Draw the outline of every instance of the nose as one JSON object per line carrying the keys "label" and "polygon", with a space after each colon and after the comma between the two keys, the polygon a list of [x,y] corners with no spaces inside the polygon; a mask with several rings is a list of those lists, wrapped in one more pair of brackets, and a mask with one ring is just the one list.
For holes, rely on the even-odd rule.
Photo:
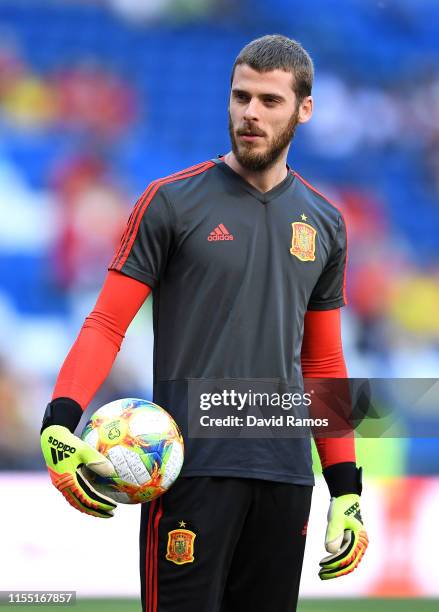
{"label": "nose", "polygon": [[259,117],[258,110],[258,102],[256,98],[251,98],[245,110],[243,118],[246,121],[257,121]]}

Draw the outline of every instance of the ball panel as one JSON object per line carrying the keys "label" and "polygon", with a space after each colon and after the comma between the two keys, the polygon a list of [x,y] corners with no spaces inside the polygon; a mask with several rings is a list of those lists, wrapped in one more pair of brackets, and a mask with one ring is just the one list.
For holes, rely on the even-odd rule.
{"label": "ball panel", "polygon": [[134,484],[142,485],[151,480],[151,474],[145,466],[141,458],[138,453],[133,450],[129,449],[125,447],[122,447],[122,451],[127,465],[130,470],[135,482]]}
{"label": "ball panel", "polygon": [[122,404],[117,400],[104,405],[95,412],[93,416],[96,418],[109,418],[116,417],[120,416],[121,412],[125,407],[126,399]]}
{"label": "ball panel", "polygon": [[183,462],[183,448],[180,443],[173,442],[171,445],[171,450],[167,459],[164,465],[164,474],[162,480],[162,486],[165,488],[169,488],[173,483],[176,479],[180,473]]}
{"label": "ball panel", "polygon": [[90,429],[89,431],[85,431],[82,439],[88,444],[94,448],[98,448],[99,433],[97,429]]}
{"label": "ball panel", "polygon": [[151,405],[150,409],[134,412],[129,421],[129,427],[131,434],[135,437],[144,435],[146,433],[150,436],[156,435],[162,437],[170,428],[170,422],[169,415],[162,410],[158,411],[154,405]]}
{"label": "ball panel", "polygon": [[97,483],[93,483],[93,487],[99,492],[109,497],[118,503],[130,504],[135,502],[132,501],[127,493],[121,491],[114,487],[107,484]]}
{"label": "ball panel", "polygon": [[126,483],[137,485],[137,481],[132,472],[129,465],[126,460],[123,447],[119,446],[115,446],[107,451],[106,455],[113,464],[116,472],[120,480]]}

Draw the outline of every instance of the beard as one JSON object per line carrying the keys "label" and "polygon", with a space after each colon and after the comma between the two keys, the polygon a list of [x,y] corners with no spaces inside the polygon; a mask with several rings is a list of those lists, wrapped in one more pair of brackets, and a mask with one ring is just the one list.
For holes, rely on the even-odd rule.
{"label": "beard", "polygon": [[[264,152],[257,152],[253,150],[251,143],[238,143],[229,110],[229,134],[232,146],[232,150],[237,160],[241,166],[251,171],[262,171],[271,167],[276,163],[293,139],[298,122],[298,111],[297,109],[284,129],[275,135]],[[237,133],[248,132],[258,134],[261,132],[247,124],[246,128],[241,128]]]}

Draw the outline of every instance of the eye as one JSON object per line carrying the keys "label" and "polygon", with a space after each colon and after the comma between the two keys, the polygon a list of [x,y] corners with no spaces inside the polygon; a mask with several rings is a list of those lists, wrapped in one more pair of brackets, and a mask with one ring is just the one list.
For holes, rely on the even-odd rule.
{"label": "eye", "polygon": [[246,102],[249,100],[249,96],[243,92],[235,92],[234,95],[235,99],[240,102]]}

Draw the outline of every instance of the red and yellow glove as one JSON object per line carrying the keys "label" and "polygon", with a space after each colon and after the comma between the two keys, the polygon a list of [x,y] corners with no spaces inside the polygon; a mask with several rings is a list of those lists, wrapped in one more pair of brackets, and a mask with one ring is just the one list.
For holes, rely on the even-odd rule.
{"label": "red and yellow glove", "polygon": [[110,476],[115,473],[112,463],[96,450],[73,433],[82,415],[82,410],[79,404],[70,398],[58,398],[48,404],[43,421],[41,433],[41,447],[51,480],[54,485],[75,509],[95,517],[108,518],[112,516],[116,505],[112,499],[96,491],[85,476],[84,466],[102,476]]}
{"label": "red and yellow glove", "polygon": [[325,540],[325,548],[331,554],[320,561],[319,577],[323,580],[327,580],[348,574],[356,568],[361,560],[368,546],[368,539],[366,531],[363,525],[360,509],[360,496],[356,494],[346,494],[336,498],[332,498],[328,514],[328,522]]}
{"label": "red and yellow glove", "polygon": [[70,504],[79,511],[98,517],[105,518],[111,517],[116,506],[113,500],[97,492],[87,480],[82,471],[82,465],[103,476],[109,476],[114,473],[114,467],[103,455],[69,431],[65,426],[53,425],[46,428],[41,435],[41,444],[42,450],[52,482]]}

